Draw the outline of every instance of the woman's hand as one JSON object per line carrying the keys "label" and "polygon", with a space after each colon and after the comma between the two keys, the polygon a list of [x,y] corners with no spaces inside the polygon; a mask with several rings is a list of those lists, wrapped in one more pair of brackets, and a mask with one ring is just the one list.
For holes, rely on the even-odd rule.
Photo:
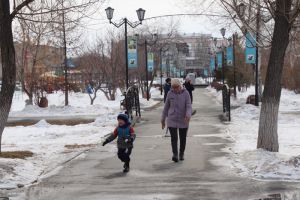
{"label": "woman's hand", "polygon": [[161,121],[162,129],[166,128],[165,127],[165,121]]}
{"label": "woman's hand", "polygon": [[184,122],[187,124],[189,124],[190,119],[191,118],[187,116],[184,118]]}

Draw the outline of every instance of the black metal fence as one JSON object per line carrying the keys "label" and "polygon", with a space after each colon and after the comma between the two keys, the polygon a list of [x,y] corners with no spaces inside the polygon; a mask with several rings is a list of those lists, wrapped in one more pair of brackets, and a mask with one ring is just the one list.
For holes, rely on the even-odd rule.
{"label": "black metal fence", "polygon": [[121,101],[121,106],[127,113],[130,118],[133,119],[133,116],[135,112],[135,116],[141,116],[140,104],[139,99],[139,90],[137,86],[132,86],[128,88],[128,89],[124,94],[125,99]]}
{"label": "black metal fence", "polygon": [[228,85],[223,85],[222,93],[223,105],[223,112],[227,118],[229,122],[230,120],[231,122],[231,108],[230,95],[231,97],[230,88],[229,89]]}

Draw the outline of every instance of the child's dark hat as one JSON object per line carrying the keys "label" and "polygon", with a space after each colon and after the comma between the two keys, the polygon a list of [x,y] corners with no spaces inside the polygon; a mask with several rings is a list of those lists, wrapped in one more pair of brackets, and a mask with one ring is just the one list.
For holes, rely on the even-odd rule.
{"label": "child's dark hat", "polygon": [[127,115],[126,114],[122,114],[122,113],[118,115],[117,118],[117,119],[121,119],[122,120],[126,123],[129,123],[129,119]]}

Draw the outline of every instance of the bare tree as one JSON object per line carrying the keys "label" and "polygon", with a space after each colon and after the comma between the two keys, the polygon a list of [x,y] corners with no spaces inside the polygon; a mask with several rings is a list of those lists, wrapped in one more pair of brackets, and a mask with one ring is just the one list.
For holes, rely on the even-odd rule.
{"label": "bare tree", "polygon": [[[112,35],[106,39],[106,47],[107,47],[106,51],[109,57],[109,61],[110,62],[105,65],[105,74],[107,78],[106,83],[107,87],[104,89],[101,89],[109,100],[115,100],[116,94],[118,88],[123,92],[124,92],[126,83],[125,80],[125,62],[124,57],[125,53],[124,46],[124,41],[122,35]],[[103,57],[105,56],[102,53]]]}
{"label": "bare tree", "polygon": [[[170,45],[176,46],[177,41],[178,42],[182,40],[178,33],[179,25],[179,21],[172,19],[167,22],[159,22],[156,20],[146,22],[144,27],[143,27],[138,30],[142,42],[145,38],[149,38],[152,34],[158,34],[155,42],[153,41],[154,37],[148,46],[148,52],[154,53],[154,67],[153,71],[149,72],[149,82],[150,80],[149,88],[149,92],[153,84],[154,79],[160,70],[161,52],[162,49],[168,49]],[[146,46],[142,45],[139,48],[139,69],[136,70],[137,77],[137,81],[142,92],[143,95],[146,90],[146,84],[145,80],[146,75],[145,47]]]}
{"label": "bare tree", "polygon": [[104,47],[102,42],[100,45],[96,45],[93,49],[89,49],[87,53],[86,53],[80,57],[80,65],[82,69],[83,77],[86,84],[86,89],[88,93],[90,100],[91,105],[93,105],[95,100],[97,97],[97,93],[101,88],[105,82],[106,79],[104,71],[105,66],[108,62],[108,58],[102,54],[101,56],[101,52],[102,52]]}
{"label": "bare tree", "polygon": [[15,87],[16,77],[15,48],[14,50],[12,27],[12,21],[15,17],[18,12],[24,7],[30,4],[34,0],[26,0],[17,6],[13,4],[13,9],[10,13],[10,1],[1,1],[0,4],[0,46],[2,66],[2,70],[3,76],[1,89],[0,94],[0,153],[1,151],[2,135],[8,116],[12,103],[13,96]]}
{"label": "bare tree", "polygon": [[[36,0],[14,0],[11,7],[10,2],[12,1],[6,0],[0,2],[0,48],[1,54],[2,70],[3,76],[1,89],[0,94],[0,153],[1,149],[2,135],[8,116],[12,103],[16,80],[16,64],[14,42],[13,34],[12,29],[12,21],[16,18],[21,18],[25,20],[36,21],[35,19],[27,19],[28,16],[37,15],[52,15],[56,12],[60,11],[62,9],[57,6],[57,2],[49,1],[46,0],[42,1],[45,6],[42,12],[40,8],[30,7]],[[70,12],[77,13],[81,13],[81,16],[86,16],[88,8],[93,4],[101,2],[96,0],[81,0],[77,1],[69,1],[70,3],[74,2],[71,7],[65,7],[63,10]],[[28,10],[35,12],[33,13],[28,13]],[[50,23],[49,21],[45,21],[45,23]],[[52,24],[56,22],[51,21]],[[39,2],[36,3],[39,5]]]}
{"label": "bare tree", "polygon": [[[263,94],[259,126],[259,131],[258,135],[257,148],[262,148],[271,151],[279,152],[278,133],[277,134],[278,125],[278,113],[282,87],[281,82],[286,50],[290,42],[292,30],[295,26],[299,17],[300,2],[291,0],[278,0],[274,1],[248,1],[249,10],[255,8],[260,13],[262,9],[267,12],[266,17],[272,21],[266,20],[269,23],[264,23],[266,27],[265,32],[257,32],[258,41],[261,45],[266,43],[267,39],[271,39],[269,41],[271,45],[270,55],[266,75],[265,86]],[[231,8],[236,11],[238,11],[240,5],[237,1],[225,2],[224,0],[226,8]],[[247,22],[240,12],[236,12],[243,25],[250,28],[251,21]],[[259,13],[255,17],[259,17]]]}
{"label": "bare tree", "polygon": [[[43,16],[38,17],[32,14],[31,19],[41,20],[38,22],[34,22],[18,18],[19,26],[16,32],[16,39],[19,39],[19,43],[15,45],[17,46],[16,56],[16,61],[18,65],[18,70],[19,79],[22,83],[23,91],[28,95],[29,99],[27,103],[31,105],[33,104],[33,99],[41,74],[37,71],[38,65],[42,65],[53,55],[46,51],[51,49],[47,46],[41,44],[48,38],[51,31],[51,26],[47,23],[43,23],[44,19]],[[20,38],[17,37],[20,36]]]}
{"label": "bare tree", "polygon": [[[221,7],[227,11],[229,17],[244,34],[247,32],[252,32],[256,37],[258,47],[266,47],[270,48],[270,52],[267,66],[265,84],[263,95],[260,115],[257,148],[261,148],[266,150],[275,152],[279,151],[278,135],[277,131],[278,127],[278,112],[281,94],[282,84],[281,84],[284,62],[286,55],[286,50],[291,41],[293,41],[293,37],[298,31],[299,24],[300,2],[297,0],[276,0],[272,1],[268,0],[222,0],[218,1],[211,1],[216,2],[214,7]],[[204,2],[200,0],[196,1],[190,0],[194,2]],[[239,12],[243,10],[246,12]]]}
{"label": "bare tree", "polygon": [[279,150],[278,136],[277,132],[278,122],[278,113],[282,87],[281,82],[284,61],[285,57],[285,53],[290,40],[290,35],[292,27],[294,26],[297,18],[299,17],[300,3],[299,1],[285,0],[276,0],[275,5],[270,2],[265,3],[269,8],[269,10],[273,17],[275,22],[272,40],[272,44],[270,56],[267,71],[265,84],[265,88],[263,94],[258,137],[257,148],[261,148],[265,149],[269,151],[273,151],[278,152]]}
{"label": "bare tree", "polygon": [[108,100],[115,100],[116,96],[117,89],[125,88],[125,70],[124,53],[123,49],[124,40],[122,40],[122,35],[118,34],[108,31],[107,38],[98,38],[93,46],[87,48],[84,52],[85,52],[81,57],[81,66],[83,71],[86,84],[90,84],[93,88],[93,94],[90,95],[91,101],[97,97],[96,94],[99,90],[104,93],[104,94]]}

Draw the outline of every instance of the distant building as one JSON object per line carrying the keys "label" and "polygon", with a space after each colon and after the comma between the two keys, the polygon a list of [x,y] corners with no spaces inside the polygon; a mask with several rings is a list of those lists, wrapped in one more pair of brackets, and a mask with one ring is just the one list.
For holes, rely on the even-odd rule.
{"label": "distant building", "polygon": [[210,49],[212,37],[210,34],[183,34],[185,35],[181,35],[181,39],[187,44],[188,48],[188,53],[186,57],[185,58],[185,72],[188,73],[197,73],[198,76],[204,74],[204,70],[209,68],[210,60]]}
{"label": "distant building", "polygon": [[183,77],[189,73],[195,73],[199,76],[204,75],[204,70],[209,69],[210,59],[211,46],[212,36],[209,34],[192,34],[185,34],[179,35],[171,40],[174,40],[168,44],[169,48],[167,52],[162,56],[165,61],[167,70],[167,76],[178,77]]}
{"label": "distant building", "polygon": [[[35,78],[37,78],[42,74],[48,71],[50,71],[53,66],[61,65],[63,62],[63,49],[58,47],[55,47],[47,45],[42,45],[38,46],[32,45],[25,43],[15,43],[16,56],[17,74],[18,74],[17,78],[22,77],[22,75],[25,79],[27,75],[31,77],[33,75],[38,77]],[[33,73],[34,71],[35,75]]]}

